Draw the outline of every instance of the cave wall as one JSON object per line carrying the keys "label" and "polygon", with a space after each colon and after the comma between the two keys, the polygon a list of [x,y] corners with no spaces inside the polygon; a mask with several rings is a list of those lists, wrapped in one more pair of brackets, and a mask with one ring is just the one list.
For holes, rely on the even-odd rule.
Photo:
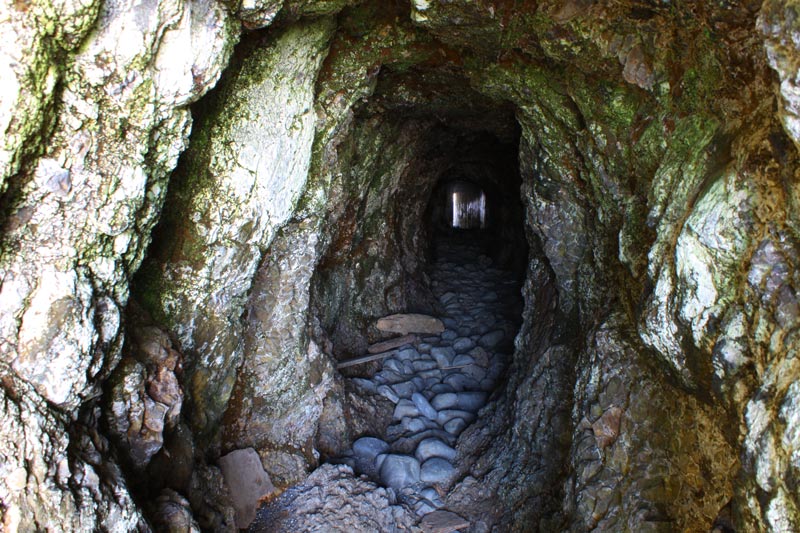
{"label": "cave wall", "polygon": [[[460,446],[475,453],[448,504],[486,526],[643,531],[712,523],[729,499],[736,528],[780,531],[800,528],[796,480],[797,400],[798,125],[796,11],[789,1],[612,5],[576,0],[520,3],[426,2],[398,3],[327,1],[222,3],[200,0],[167,2],[18,2],[3,6],[3,83],[0,118],[4,138],[0,165],[3,217],[0,314],[4,427],[0,436],[0,498],[6,530],[147,528],[123,473],[141,442],[150,448],[138,471],[164,463],[163,445],[189,465],[171,500],[207,528],[233,527],[215,458],[228,449],[256,446],[268,471],[281,484],[293,483],[318,461],[319,434],[326,433],[330,450],[348,440],[350,428],[335,421],[348,409],[340,376],[333,370],[333,355],[361,350],[366,340],[356,336],[373,315],[401,309],[415,299],[425,236],[408,223],[422,217],[423,201],[445,163],[433,139],[448,139],[432,117],[453,129],[474,128],[476,116],[497,133],[487,109],[512,108],[522,131],[519,156],[529,255],[524,322],[506,390],[495,399],[493,418],[468,430]],[[242,40],[219,88],[194,109],[195,128],[188,108],[216,84],[242,31],[271,26]],[[130,280],[139,268],[152,238],[156,241],[132,289],[144,312],[126,311]],[[499,494],[504,505],[491,510],[472,505],[480,494]],[[400,289],[390,295],[375,289],[386,279]],[[154,393],[151,384],[170,384],[169,394]],[[463,120],[457,109],[484,106]],[[103,405],[96,400],[114,368]],[[394,118],[415,109],[422,116]]]}
{"label": "cave wall", "polygon": [[191,121],[188,106],[213,86],[226,62],[239,31],[222,6],[207,1],[146,4],[114,2],[14,2],[3,6],[3,99],[3,218],[1,318],[4,425],[0,450],[3,473],[0,489],[6,530],[133,528],[144,522],[110,453],[108,441],[94,429],[98,415],[90,404],[120,356],[122,310],[127,302],[129,277],[138,268],[163,201],[169,174],[186,143]]}

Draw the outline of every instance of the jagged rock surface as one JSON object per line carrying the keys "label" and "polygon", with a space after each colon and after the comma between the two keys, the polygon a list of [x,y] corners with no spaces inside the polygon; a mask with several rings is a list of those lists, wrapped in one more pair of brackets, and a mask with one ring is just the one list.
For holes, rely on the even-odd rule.
{"label": "jagged rock surface", "polygon": [[303,531],[320,533],[339,530],[365,533],[377,531],[393,533],[402,531],[421,532],[415,525],[416,517],[403,506],[396,505],[391,492],[370,482],[356,478],[349,467],[342,465],[323,465],[306,478],[304,482],[286,491],[261,514],[249,530],[255,532],[282,532]]}

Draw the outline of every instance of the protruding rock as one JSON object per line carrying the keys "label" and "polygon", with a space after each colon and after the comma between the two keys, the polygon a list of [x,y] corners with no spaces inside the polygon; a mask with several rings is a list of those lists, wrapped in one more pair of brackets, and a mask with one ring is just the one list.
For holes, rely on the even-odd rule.
{"label": "protruding rock", "polygon": [[602,416],[592,424],[592,429],[599,447],[604,448],[612,444],[617,438],[619,434],[622,411],[619,407],[614,406],[604,412]]}
{"label": "protruding rock", "polygon": [[275,488],[263,467],[258,453],[252,448],[246,448],[231,452],[218,460],[236,512],[235,518],[237,527],[241,529],[247,528],[254,519],[260,500],[274,493]]}
{"label": "protruding rock", "polygon": [[394,403],[397,403],[400,399],[397,395],[392,388],[386,385],[382,385],[377,388],[378,393]]}

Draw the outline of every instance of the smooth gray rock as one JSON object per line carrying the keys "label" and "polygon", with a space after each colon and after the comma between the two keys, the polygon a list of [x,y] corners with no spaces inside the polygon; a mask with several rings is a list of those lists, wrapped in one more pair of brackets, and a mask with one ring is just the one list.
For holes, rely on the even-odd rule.
{"label": "smooth gray rock", "polygon": [[426,487],[420,491],[420,495],[424,498],[434,506],[438,508],[443,507],[444,505],[438,492],[432,487]]}
{"label": "smooth gray rock", "polygon": [[429,388],[436,384],[440,382],[442,374],[440,370],[438,370],[438,365],[436,370],[423,371],[419,373],[419,376],[424,379],[426,384],[426,388]]}
{"label": "smooth gray rock", "polygon": [[451,318],[444,318],[442,321],[446,327],[450,328],[454,328],[458,327],[458,321]]}
{"label": "smooth gray rock", "polygon": [[375,470],[379,472],[380,471],[384,461],[388,455],[389,454],[383,453],[378,455],[377,455],[374,460],[374,464]]}
{"label": "smooth gray rock", "polygon": [[474,364],[465,367],[461,369],[462,374],[478,383],[481,390],[484,390],[480,383],[484,380],[487,374],[486,370],[479,366]]}
{"label": "smooth gray rock", "polygon": [[411,397],[414,404],[417,408],[421,414],[432,420],[437,420],[437,410],[433,408],[426,398],[421,394],[415,392]]}
{"label": "smooth gray rock", "polygon": [[437,509],[432,503],[427,500],[423,499],[418,501],[414,506],[416,514],[420,516],[424,516],[433,512]]}
{"label": "smooth gray rock", "polygon": [[452,464],[444,458],[434,457],[426,461],[422,466],[420,470],[419,479],[424,482],[429,483],[434,483],[447,484],[454,478],[456,471]]}
{"label": "smooth gray rock", "polygon": [[488,392],[492,391],[495,387],[495,380],[490,378],[485,378],[480,381],[480,389],[486,392]]}
{"label": "smooth gray rock", "polygon": [[420,442],[415,453],[416,458],[422,463],[433,457],[440,457],[451,461],[455,459],[456,455],[456,450],[437,438],[429,438]]}
{"label": "smooth gray rock", "polygon": [[405,455],[390,454],[385,457],[380,468],[380,478],[382,483],[391,488],[398,490],[413,484],[420,480],[420,463],[413,457]]}
{"label": "smooth gray rock", "polygon": [[457,406],[458,402],[458,395],[455,393],[450,392],[438,394],[432,399],[431,404],[435,409],[440,410],[445,409],[449,409]]}
{"label": "smooth gray rock", "polygon": [[402,362],[398,361],[399,360],[392,358],[384,360],[383,367],[384,370],[388,369],[398,373],[403,373],[404,371]]}

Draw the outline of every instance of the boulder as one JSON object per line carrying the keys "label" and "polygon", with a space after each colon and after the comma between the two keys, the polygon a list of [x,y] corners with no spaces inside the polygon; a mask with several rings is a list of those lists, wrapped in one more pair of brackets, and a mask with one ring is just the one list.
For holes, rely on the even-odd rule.
{"label": "boulder", "polygon": [[252,448],[246,448],[231,452],[219,459],[219,464],[235,510],[235,519],[238,529],[244,529],[248,527],[255,517],[260,500],[273,494],[276,490],[264,468],[257,452]]}

